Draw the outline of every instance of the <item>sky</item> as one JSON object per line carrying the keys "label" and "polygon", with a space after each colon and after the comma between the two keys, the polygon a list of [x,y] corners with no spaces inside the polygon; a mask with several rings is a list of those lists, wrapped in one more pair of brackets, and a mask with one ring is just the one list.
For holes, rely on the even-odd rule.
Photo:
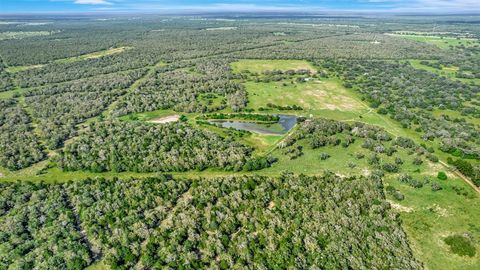
{"label": "sky", "polygon": [[219,12],[257,12],[261,11],[280,12],[375,12],[408,13],[412,12],[423,13],[480,13],[480,0],[333,0],[239,0],[235,1],[227,0],[177,0],[173,1],[163,0],[0,0],[0,14],[17,13],[58,13],[113,12],[137,12],[160,13]]}

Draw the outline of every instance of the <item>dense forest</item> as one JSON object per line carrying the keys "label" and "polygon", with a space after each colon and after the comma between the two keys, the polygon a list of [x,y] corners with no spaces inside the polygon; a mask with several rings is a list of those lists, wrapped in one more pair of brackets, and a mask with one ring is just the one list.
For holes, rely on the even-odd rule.
{"label": "dense forest", "polygon": [[25,93],[25,102],[32,108],[32,116],[36,117],[39,121],[38,126],[49,150],[50,149],[56,149],[62,146],[64,141],[72,136],[76,133],[78,124],[83,122],[88,119],[100,115],[111,104],[126,93],[128,87],[145,74],[144,70],[134,70],[134,71],[97,77],[94,79],[86,79],[48,86],[41,87],[37,89],[31,90]]}
{"label": "dense forest", "polygon": [[31,184],[26,183],[2,184],[0,205],[1,249],[9,252],[2,254],[1,267],[81,269],[102,255],[111,269],[130,269],[134,267],[141,269],[189,268],[204,269],[210,268],[225,269],[250,267],[257,268],[290,268],[303,269],[312,267],[327,268],[386,268],[419,269],[422,265],[414,259],[397,215],[391,212],[389,204],[385,202],[381,180],[377,177],[354,177],[342,179],[332,174],[316,177],[300,176],[285,174],[277,178],[255,176],[192,180],[172,179],[167,176],[156,178],[107,181],[103,179],[82,181],[59,185]]}
{"label": "dense forest", "polygon": [[250,148],[242,145],[230,138],[222,138],[214,133],[196,129],[182,123],[160,125],[113,121],[113,122],[92,123],[87,131],[65,147],[59,159],[59,166],[65,170],[90,170],[95,172],[112,171],[131,171],[140,172],[202,170],[211,167],[229,170],[241,170],[251,152]]}
{"label": "dense forest", "polygon": [[28,113],[16,100],[10,99],[0,100],[0,165],[12,170],[17,170],[31,165],[45,158],[45,154],[43,150],[43,146],[33,130],[32,121]]}

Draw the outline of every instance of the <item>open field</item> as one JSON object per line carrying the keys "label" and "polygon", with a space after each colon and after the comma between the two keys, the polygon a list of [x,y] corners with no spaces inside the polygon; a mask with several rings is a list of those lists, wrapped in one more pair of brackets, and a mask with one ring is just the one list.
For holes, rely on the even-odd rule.
{"label": "open field", "polygon": [[303,83],[296,83],[292,84],[286,81],[263,83],[250,82],[244,83],[249,94],[249,102],[248,107],[257,110],[260,108],[267,108],[267,104],[271,103],[282,106],[295,105],[301,106],[304,110],[300,113],[308,115],[312,114],[316,116],[320,115],[322,111],[326,110],[344,112],[358,114],[366,113],[369,109],[364,105],[350,96],[346,89],[340,86],[336,80],[316,80]]}
{"label": "open field", "polygon": [[[72,57],[54,60],[53,63],[69,63],[86,60],[91,59],[99,58],[101,57],[124,52],[126,50],[131,49],[131,47],[120,47],[116,48],[113,48],[106,50],[91,53]],[[7,72],[12,73],[13,73],[34,69],[45,67],[45,64],[36,64],[38,65],[18,66],[6,67]]]}
{"label": "open field", "polygon": [[10,73],[15,73],[29,70],[34,69],[41,68],[45,66],[45,64],[38,64],[36,65],[22,66],[18,66],[10,67],[6,68],[6,71]]}
{"label": "open field", "polygon": [[282,71],[293,70],[308,70],[315,74],[316,70],[311,64],[306,61],[302,60],[240,60],[242,61],[235,62],[231,64],[232,69],[234,73],[243,72],[241,71],[247,70],[253,73],[261,73],[265,71],[269,71],[278,70]]}
{"label": "open field", "polygon": [[478,40],[474,39],[461,38],[445,37],[425,35],[411,35],[391,34],[387,34],[396,37],[400,37],[416,41],[428,43],[436,46],[443,49],[447,49],[451,47],[462,46],[474,46],[475,44],[479,44]]}

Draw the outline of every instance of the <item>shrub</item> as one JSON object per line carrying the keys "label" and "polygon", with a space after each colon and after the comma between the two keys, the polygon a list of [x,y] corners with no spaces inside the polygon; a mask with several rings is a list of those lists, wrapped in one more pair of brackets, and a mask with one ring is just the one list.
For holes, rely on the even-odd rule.
{"label": "shrub", "polygon": [[445,172],[441,171],[439,171],[437,175],[437,178],[440,180],[447,180],[448,178]]}
{"label": "shrub", "polygon": [[422,164],[423,163],[422,159],[421,159],[417,157],[417,159],[416,157],[413,161],[413,164],[418,166]]}
{"label": "shrub", "polygon": [[400,201],[404,200],[404,195],[397,190],[397,191],[393,193],[393,197],[397,200]]}
{"label": "shrub", "polygon": [[450,250],[454,253],[461,256],[467,256],[471,257],[475,256],[476,252],[475,246],[473,245],[472,241],[468,235],[455,234],[455,235],[448,236],[448,237],[444,239],[445,243],[450,246]]}
{"label": "shrub", "polygon": [[439,162],[439,158],[436,156],[431,154],[427,154],[427,158],[432,162],[436,163]]}
{"label": "shrub", "polygon": [[433,192],[437,191],[442,190],[442,187],[437,183],[432,183],[431,186],[432,191],[435,191]]}
{"label": "shrub", "polygon": [[409,183],[409,185],[415,188],[421,188],[423,187],[423,183],[421,181],[415,180],[411,180]]}
{"label": "shrub", "polygon": [[330,156],[328,153],[327,153],[321,153],[320,155],[320,159],[322,160],[326,160],[331,157]]}
{"label": "shrub", "polygon": [[402,165],[404,163],[402,159],[398,157],[395,158],[395,163],[398,165]]}
{"label": "shrub", "polygon": [[399,171],[399,167],[395,164],[390,163],[386,163],[382,165],[382,169],[387,172],[391,173],[395,173]]}

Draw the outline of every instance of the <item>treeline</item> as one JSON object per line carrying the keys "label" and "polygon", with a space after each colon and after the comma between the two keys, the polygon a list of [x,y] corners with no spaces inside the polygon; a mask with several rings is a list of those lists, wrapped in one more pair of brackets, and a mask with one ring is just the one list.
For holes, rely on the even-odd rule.
{"label": "treeline", "polygon": [[316,77],[318,76],[312,73],[312,71],[308,69],[300,69],[296,70],[288,70],[284,71],[280,70],[267,70],[261,73],[252,72],[248,70],[242,70],[240,74],[242,79],[248,79],[255,82],[259,83],[260,82],[264,83],[284,81],[285,80],[290,80],[293,84],[293,81],[304,82],[307,78]]}
{"label": "treeline", "polygon": [[288,105],[284,106],[278,105],[271,103],[267,103],[267,108],[260,107],[259,110],[260,111],[262,111],[271,109],[275,109],[283,111],[284,110],[290,110],[299,111],[304,109],[300,106],[293,104],[295,105]]}
{"label": "treeline", "polygon": [[90,124],[89,129],[63,148],[57,163],[64,171],[85,170],[96,172],[112,171],[119,172],[125,171],[144,172],[203,170],[207,168],[219,168],[225,170],[241,170],[253,150],[234,141],[233,138],[223,138],[213,133],[193,128],[183,123],[173,123],[160,125],[135,122],[129,122],[107,121]]}
{"label": "treeline", "polygon": [[5,64],[3,62],[1,56],[0,58],[0,92],[10,90],[14,88],[14,84],[9,74],[6,70]]}
{"label": "treeline", "polygon": [[382,34],[371,33],[350,29],[335,29],[333,33],[328,31],[333,29],[322,29],[323,36],[309,40],[294,42],[286,42],[273,47],[261,48],[233,54],[240,58],[273,59],[363,59],[367,60],[374,59],[435,59],[445,54],[442,50],[433,45],[414,41],[398,37],[393,37]]}
{"label": "treeline", "polygon": [[447,163],[448,161],[448,164],[452,165],[465,176],[469,177],[476,186],[480,187],[480,166],[471,163],[471,162],[461,159],[456,159],[448,158]]}
{"label": "treeline", "polygon": [[13,170],[18,170],[27,167],[44,159],[46,156],[42,146],[33,129],[30,117],[23,107],[14,99],[6,99],[4,100],[0,100],[0,166]]}
{"label": "treeline", "polygon": [[110,180],[99,179],[73,182],[57,185],[18,183],[1,184],[0,208],[1,268],[82,269],[93,262],[93,258],[100,259],[112,269],[164,269],[168,268],[223,269],[305,269],[312,268],[339,269],[361,269],[365,268],[386,269],[419,269],[423,266],[414,259],[406,236],[401,227],[398,217],[391,211],[383,193],[383,185],[378,177],[367,178],[361,177],[340,178],[330,173],[314,177],[284,173],[276,178],[252,176],[189,180],[185,179],[172,179],[167,176],[146,179]]}
{"label": "treeline", "polygon": [[253,121],[270,122],[278,122],[280,118],[279,116],[275,115],[258,114],[246,113],[224,114],[226,113],[215,113],[211,114],[206,114],[199,117],[197,118],[200,120],[217,120],[236,119],[249,120]]}

